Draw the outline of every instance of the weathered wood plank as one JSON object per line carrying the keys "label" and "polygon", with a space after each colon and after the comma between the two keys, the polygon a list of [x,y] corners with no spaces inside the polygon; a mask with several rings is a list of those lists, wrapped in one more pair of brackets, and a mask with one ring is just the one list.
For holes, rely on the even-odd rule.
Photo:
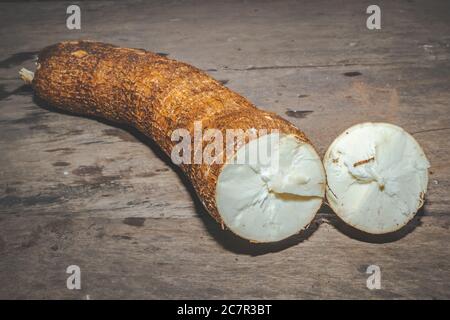
{"label": "weathered wood plank", "polygon": [[[282,245],[255,246],[239,240],[227,232],[221,232],[216,224],[207,217],[203,222],[196,218],[170,219],[150,219],[129,225],[130,221],[118,219],[89,217],[78,217],[62,212],[59,217],[48,217],[8,216],[1,221],[4,246],[0,263],[1,296],[13,298],[83,298],[88,294],[92,299],[101,298],[287,298],[449,298],[447,279],[450,275],[448,268],[448,229],[432,225],[418,228],[403,239],[389,243],[374,243],[360,242],[336,231],[332,225],[324,223],[306,239],[297,237]],[[71,264],[79,265],[82,272],[82,291],[66,290],[65,283],[66,276],[65,268]],[[366,267],[370,264],[381,265],[383,289],[371,291],[366,288]]]}
{"label": "weathered wood plank", "polygon": [[[83,18],[81,31],[67,31],[64,19],[66,4],[53,2],[6,3],[0,5],[0,120],[0,298],[11,298],[148,298],[450,298],[449,226],[450,142],[450,42],[449,3],[445,1],[417,2],[381,2],[383,22],[381,31],[370,31],[365,28],[367,2],[349,1],[330,9],[329,2],[315,1],[299,3],[293,1],[206,3],[200,7],[185,3],[117,3],[103,1],[81,4]],[[198,66],[265,109],[276,112],[303,129],[323,154],[334,138],[350,125],[364,121],[387,121],[400,125],[413,134],[423,147],[432,165],[426,206],[407,227],[396,234],[380,237],[361,234],[345,226],[325,206],[307,232],[282,243],[271,245],[252,245],[220,229],[201,208],[186,180],[149,140],[133,130],[60,113],[32,98],[31,92],[16,78],[20,66],[33,68],[32,57],[35,51],[50,43],[75,38],[90,38],[132,47],[143,47]],[[82,271],[82,291],[66,290],[66,266],[78,264]],[[367,290],[365,268],[375,263],[382,268],[382,290]]]}

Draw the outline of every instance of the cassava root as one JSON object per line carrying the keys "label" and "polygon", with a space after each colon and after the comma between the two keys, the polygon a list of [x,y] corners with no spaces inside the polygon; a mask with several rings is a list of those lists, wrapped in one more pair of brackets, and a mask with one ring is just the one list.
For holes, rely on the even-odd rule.
{"label": "cassava root", "polygon": [[325,190],[325,176],[320,158],[305,135],[293,125],[275,114],[257,108],[243,97],[227,88],[195,67],[140,49],[123,48],[104,43],[85,41],[68,41],[49,46],[41,51],[38,58],[36,71],[21,70],[20,74],[24,81],[31,84],[36,95],[57,108],[77,114],[93,116],[132,126],[153,140],[169,157],[177,143],[172,136],[175,129],[184,128],[193,136],[195,122],[201,122],[203,130],[214,129],[226,135],[226,130],[237,129],[247,132],[254,130],[268,132],[257,136],[246,135],[244,140],[237,143],[232,157],[257,152],[260,146],[266,147],[270,145],[274,150],[270,160],[277,158],[277,162],[248,164],[216,163],[181,163],[180,167],[189,179],[204,206],[214,219],[242,237],[257,242],[278,241],[297,233],[308,225],[321,205]]}

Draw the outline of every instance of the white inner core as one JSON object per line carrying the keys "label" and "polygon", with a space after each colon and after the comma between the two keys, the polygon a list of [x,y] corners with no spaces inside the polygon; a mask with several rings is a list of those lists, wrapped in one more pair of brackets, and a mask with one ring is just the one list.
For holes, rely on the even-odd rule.
{"label": "white inner core", "polygon": [[236,152],[237,159],[245,155],[254,155],[267,150],[268,158],[245,164],[225,164],[219,177],[216,189],[216,200],[219,212],[227,227],[241,237],[258,242],[269,242],[282,240],[304,229],[312,220],[321,205],[325,187],[325,177],[322,163],[320,158],[312,146],[302,142],[290,135],[280,135],[278,139],[273,139],[277,134],[270,134],[251,141]]}
{"label": "white inner core", "polygon": [[401,128],[387,123],[364,123],[352,127],[339,136],[328,149],[324,159],[324,164],[327,175],[327,198],[331,207],[344,221],[361,230],[371,233],[378,234],[396,231],[406,224],[414,215],[423,203],[423,197],[427,189],[429,163],[426,158],[424,152],[414,138]]}

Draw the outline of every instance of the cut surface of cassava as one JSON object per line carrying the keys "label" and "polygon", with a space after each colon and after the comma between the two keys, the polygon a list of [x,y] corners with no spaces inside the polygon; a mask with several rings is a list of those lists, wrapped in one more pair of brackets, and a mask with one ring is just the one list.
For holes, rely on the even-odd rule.
{"label": "cut surface of cassava", "polygon": [[[270,164],[260,162],[235,164],[228,161],[208,163],[183,163],[179,165],[192,184],[200,200],[214,219],[241,237],[257,242],[278,241],[297,233],[308,225],[319,208],[325,193],[325,177],[323,167],[319,157],[305,135],[293,125],[275,114],[257,108],[247,100],[193,66],[140,49],[123,48],[108,44],[88,41],[68,41],[49,46],[40,52],[34,74],[26,70],[20,72],[24,81],[31,84],[37,96],[55,107],[80,115],[95,116],[134,127],[150,138],[169,156],[179,142],[172,135],[176,129],[185,129],[191,137],[195,136],[195,123],[201,122],[203,131],[216,128],[225,138],[227,130],[258,131],[258,135],[246,135],[243,141],[238,142],[231,159],[242,153],[255,152],[255,145],[265,145],[272,140],[275,131],[279,133],[273,144],[274,152],[270,156]],[[193,138],[191,149],[197,151]],[[207,141],[203,141],[203,149]]]}
{"label": "cut surface of cassava", "polygon": [[382,234],[396,231],[408,223],[423,204],[428,182],[428,169],[430,165],[421,147],[413,137],[400,127],[386,123],[362,123],[348,129],[334,140],[325,155],[324,160],[328,186],[326,194],[330,206],[340,218],[357,229],[374,234]]}
{"label": "cut surface of cassava", "polygon": [[300,141],[290,135],[278,137],[277,142],[273,142],[270,135],[266,135],[251,141],[237,151],[235,157],[260,153],[261,150],[268,150],[271,142],[275,144],[268,160],[245,164],[226,164],[222,170],[218,180],[216,193],[217,205],[222,218],[228,227],[234,232],[245,238],[260,242],[275,241],[281,240],[299,231],[309,224],[321,205],[324,192],[324,172],[321,160],[311,145]]}

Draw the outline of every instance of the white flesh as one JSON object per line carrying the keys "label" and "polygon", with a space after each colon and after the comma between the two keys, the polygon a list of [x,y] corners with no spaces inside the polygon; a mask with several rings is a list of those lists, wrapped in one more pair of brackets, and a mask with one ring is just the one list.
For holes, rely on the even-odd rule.
{"label": "white flesh", "polygon": [[[226,163],[219,176],[216,191],[216,201],[219,212],[226,226],[239,236],[255,242],[272,242],[284,239],[299,232],[309,225],[321,205],[325,188],[325,176],[322,161],[312,146],[299,140],[292,135],[280,135],[278,142],[274,146],[270,161],[257,161],[253,163],[241,164]],[[274,134],[268,134],[251,141],[239,149],[235,155],[238,159],[245,154],[256,154],[266,149]]]}
{"label": "white flesh", "polygon": [[381,234],[396,231],[408,223],[422,205],[428,182],[428,169],[430,165],[422,149],[415,139],[400,127],[385,123],[363,123],[351,127],[338,137],[329,148],[324,158],[324,164],[327,176],[327,198],[330,206],[342,220],[360,230],[374,234]]}

